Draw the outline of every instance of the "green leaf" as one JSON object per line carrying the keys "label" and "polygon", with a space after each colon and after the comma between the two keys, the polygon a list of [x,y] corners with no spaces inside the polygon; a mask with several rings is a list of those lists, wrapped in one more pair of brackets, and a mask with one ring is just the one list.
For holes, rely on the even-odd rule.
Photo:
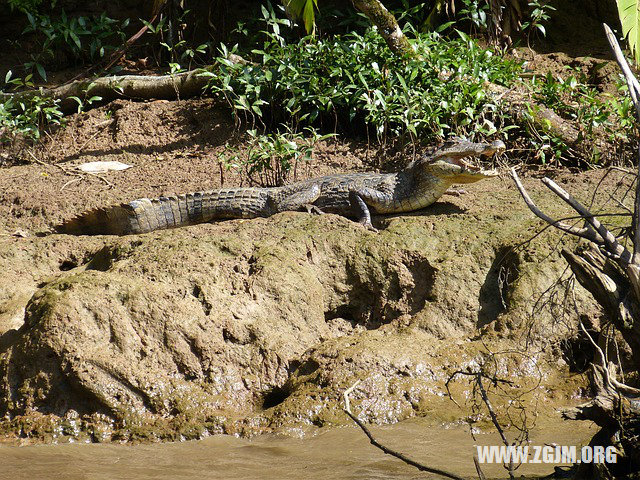
{"label": "green leaf", "polygon": [[77,113],[79,113],[81,112],[83,107],[83,103],[81,99],[79,97],[75,96],[68,97],[78,103]]}
{"label": "green leaf", "polygon": [[315,34],[315,12],[314,7],[318,8],[316,4],[317,0],[307,0],[304,9],[302,18],[304,19],[305,29],[308,34]]}
{"label": "green leaf", "polygon": [[78,48],[79,49],[81,49],[82,48],[80,39],[79,38],[74,31],[69,31],[69,36],[71,37]]}
{"label": "green leaf", "polygon": [[634,54],[636,64],[640,64],[640,53],[639,49],[640,43],[640,11],[640,0],[617,0],[618,11],[622,27],[622,32],[624,37],[627,38],[631,52]]}
{"label": "green leaf", "polygon": [[35,66],[41,78],[45,81],[47,80],[46,72],[44,68],[40,63],[36,63]]}
{"label": "green leaf", "polygon": [[297,19],[301,18],[305,25],[305,29],[307,33],[313,35],[315,31],[315,9],[317,9],[317,0],[285,0],[284,3],[287,12]]}

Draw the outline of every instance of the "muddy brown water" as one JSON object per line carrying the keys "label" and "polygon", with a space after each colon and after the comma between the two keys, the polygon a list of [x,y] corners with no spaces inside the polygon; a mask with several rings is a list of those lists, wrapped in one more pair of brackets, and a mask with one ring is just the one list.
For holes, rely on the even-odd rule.
{"label": "muddy brown water", "polygon": [[[163,479],[324,479],[328,478],[351,479],[419,479],[443,478],[420,472],[384,454],[369,444],[363,433],[352,426],[321,431],[318,435],[304,438],[294,438],[271,435],[242,440],[231,436],[214,436],[198,441],[157,444],[127,445],[107,444],[70,444],[15,446],[0,445],[0,480],[32,479],[107,480],[121,478],[132,480]],[[413,458],[431,466],[447,470],[468,478],[477,478],[473,464],[474,445],[498,445],[499,437],[492,433],[479,433],[474,441],[466,426],[445,427],[429,425],[424,420],[414,419],[390,426],[371,428],[378,439],[390,447],[401,451]],[[533,430],[532,445],[551,443],[581,446],[587,443],[596,430],[586,422],[550,423]],[[525,464],[517,472],[517,477],[536,478],[552,473],[554,464]],[[486,465],[482,467],[488,478],[509,478],[502,465]]]}

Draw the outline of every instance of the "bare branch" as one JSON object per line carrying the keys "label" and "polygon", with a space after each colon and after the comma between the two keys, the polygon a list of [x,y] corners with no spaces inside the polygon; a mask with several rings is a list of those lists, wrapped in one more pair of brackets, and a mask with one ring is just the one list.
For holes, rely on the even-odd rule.
{"label": "bare branch", "polygon": [[480,466],[479,460],[477,455],[474,455],[473,459],[476,470],[479,480],[487,480]]}
{"label": "bare branch", "polygon": [[600,245],[604,244],[603,238],[591,229],[585,228],[578,228],[554,219],[547,215],[538,208],[531,198],[521,182],[514,168],[511,168],[511,175],[520,193],[530,210],[537,216],[551,225],[565,232],[588,240]]}
{"label": "bare branch", "polygon": [[343,393],[345,406],[343,410],[361,429],[369,439],[371,444],[383,451],[386,454],[396,457],[405,463],[415,467],[419,470],[435,474],[455,480],[465,480],[464,478],[443,470],[426,466],[407,457],[401,453],[393,450],[383,445],[376,440],[371,432],[357,416],[353,414],[351,410],[349,396],[352,391],[356,388],[360,381],[355,383]]}
{"label": "bare branch", "polygon": [[[506,447],[510,446],[502,428],[498,421],[497,416],[490,401],[487,393],[482,382],[482,374],[479,372],[476,376],[476,382],[480,390],[481,396],[489,412],[492,422],[496,428],[500,435],[503,442]],[[511,480],[515,479],[514,470],[513,459],[512,457],[507,468]]]}
{"label": "bare branch", "polygon": [[[458,375],[473,376],[480,392],[481,398],[486,406],[492,421],[498,432],[505,446],[509,447],[510,445],[505,435],[504,430],[500,424],[489,398],[488,394],[482,382],[483,377],[487,379],[495,385],[502,383],[512,385],[513,382],[495,377],[491,377],[484,374],[482,370],[474,371],[470,369],[466,371],[459,370],[454,372],[450,376],[445,385],[450,399],[458,405],[452,397],[449,387],[449,383]],[[515,478],[514,472],[517,467],[514,468],[513,459],[511,459],[510,463],[504,467],[509,471],[510,480]],[[474,462],[480,479],[484,478],[484,475],[480,469],[479,463],[477,457],[474,457]]]}
{"label": "bare branch", "polygon": [[73,96],[83,98],[91,96],[100,96],[105,101],[121,98],[148,98],[169,99],[184,98],[199,95],[206,86],[210,78],[202,75],[207,70],[197,69],[175,74],[159,76],[149,76],[127,75],[101,77],[90,80],[78,80],[62,86],[53,88],[29,90],[10,94],[0,93],[0,102],[12,99],[16,102],[36,96],[45,97],[60,101],[60,108],[67,113],[76,110],[78,105]]}
{"label": "bare branch", "polygon": [[[607,24],[603,24],[606,35],[617,61],[624,74],[628,87],[630,95],[635,107],[638,120],[640,120],[640,103],[638,98],[640,95],[640,84],[631,69],[612,31]],[[640,182],[637,182],[636,189],[636,195],[634,205],[634,212],[632,224],[634,250],[632,263],[636,265],[640,265]],[[640,179],[640,160],[638,163],[638,176]]]}
{"label": "bare branch", "polygon": [[603,225],[595,217],[588,209],[581,204],[566,191],[550,179],[545,177],[542,182],[575,210],[596,230],[598,234],[603,240],[602,242],[612,257],[619,258],[624,265],[631,263],[631,253],[617,241],[616,237]]}
{"label": "bare branch", "polygon": [[581,321],[579,321],[579,326],[583,332],[587,337],[594,348],[597,352],[599,357],[601,366],[603,371],[603,377],[605,384],[606,388],[612,389],[611,379],[609,370],[607,366],[607,360],[605,355],[603,351],[600,347],[594,340],[586,329]]}
{"label": "bare branch", "polygon": [[625,57],[613,32],[607,24],[603,23],[604,30],[617,62],[624,74],[629,90],[632,99],[639,119],[640,119],[640,105],[638,101],[638,96],[640,93],[640,84],[634,75]]}
{"label": "bare branch", "polygon": [[624,394],[634,396],[640,396],[640,389],[629,386],[616,380],[615,376],[611,372],[608,367],[609,362],[605,354],[598,344],[594,340],[588,332],[580,320],[579,325],[584,334],[585,334],[596,351],[600,360],[600,366],[603,372],[603,379],[605,383],[605,386],[612,390],[616,390]]}

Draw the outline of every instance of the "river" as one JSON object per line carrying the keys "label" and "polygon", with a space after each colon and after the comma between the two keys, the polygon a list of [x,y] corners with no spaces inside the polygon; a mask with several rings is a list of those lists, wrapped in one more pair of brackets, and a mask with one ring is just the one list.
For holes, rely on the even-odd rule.
{"label": "river", "polygon": [[[39,479],[91,480],[222,479],[237,480],[334,479],[418,479],[443,478],[423,473],[388,456],[372,446],[361,431],[353,426],[319,430],[317,435],[301,438],[267,435],[249,439],[242,439],[229,436],[214,436],[197,441],[156,444],[123,445],[117,444],[67,444],[16,446],[0,445],[0,480]],[[466,426],[445,427],[430,425],[423,419],[413,419],[395,425],[371,428],[378,439],[390,447],[401,451],[414,459],[433,467],[444,469],[469,478],[477,478],[472,459],[476,445],[499,445],[499,437],[494,433],[478,434],[475,442]],[[584,446],[597,430],[586,422],[556,422],[533,429],[532,444],[539,445],[552,442],[562,445]],[[531,478],[551,474],[554,464],[523,464],[515,475]],[[502,465],[484,464],[483,469],[488,478],[509,478]]]}

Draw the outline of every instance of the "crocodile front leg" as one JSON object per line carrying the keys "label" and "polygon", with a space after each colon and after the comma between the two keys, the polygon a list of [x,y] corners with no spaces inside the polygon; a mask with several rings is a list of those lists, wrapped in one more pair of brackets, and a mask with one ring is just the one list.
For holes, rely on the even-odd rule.
{"label": "crocodile front leg", "polygon": [[291,194],[279,200],[275,200],[275,207],[276,212],[293,211],[299,210],[304,207],[310,212],[314,206],[312,205],[319,197],[321,193],[320,185],[316,184],[312,184],[307,188]]}

